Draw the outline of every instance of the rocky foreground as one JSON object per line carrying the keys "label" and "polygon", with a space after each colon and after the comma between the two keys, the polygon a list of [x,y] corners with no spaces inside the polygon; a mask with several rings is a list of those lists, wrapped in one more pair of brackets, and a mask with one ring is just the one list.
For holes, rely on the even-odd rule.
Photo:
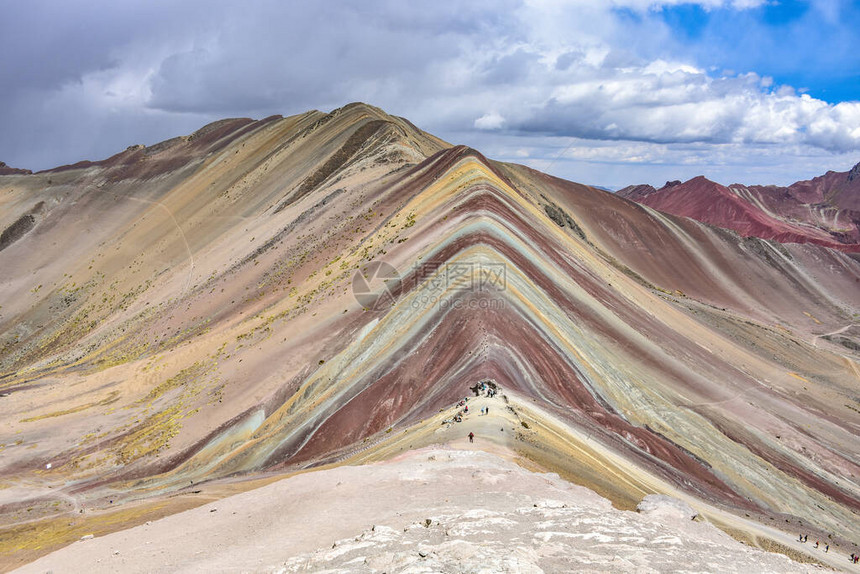
{"label": "rocky foreground", "polygon": [[414,450],[388,462],[362,466],[348,466],[307,473],[123,532],[81,541],[22,568],[17,572],[241,572],[562,572],[811,572],[820,567],[794,562],[787,557],[744,546],[710,524],[691,519],[697,514],[684,502],[662,495],[650,495],[640,505],[641,513],[615,510],[608,500],[551,474],[533,473],[493,453],[471,450],[462,440],[454,446]]}

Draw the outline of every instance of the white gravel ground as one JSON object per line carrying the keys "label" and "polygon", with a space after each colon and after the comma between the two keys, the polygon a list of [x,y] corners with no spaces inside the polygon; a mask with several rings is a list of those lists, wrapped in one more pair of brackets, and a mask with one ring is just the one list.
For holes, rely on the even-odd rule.
{"label": "white gravel ground", "polygon": [[640,513],[615,510],[606,499],[553,475],[530,472],[492,453],[436,447],[411,451],[389,462],[305,473],[189,511],[111,535],[82,540],[22,568],[17,572],[113,572],[578,572],[808,572],[820,569],[740,544],[711,525],[691,520],[695,512],[684,503],[668,497],[648,497]]}

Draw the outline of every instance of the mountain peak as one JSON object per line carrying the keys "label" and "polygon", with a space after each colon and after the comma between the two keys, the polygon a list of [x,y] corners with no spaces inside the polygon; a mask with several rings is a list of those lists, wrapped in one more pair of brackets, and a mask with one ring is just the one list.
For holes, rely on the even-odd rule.
{"label": "mountain peak", "polygon": [[677,180],[669,182],[664,186],[669,188],[673,187],[677,187],[681,185],[703,185],[701,184],[721,185],[709,179],[703,175],[698,175],[683,183]]}
{"label": "mountain peak", "polygon": [[631,185],[618,190],[614,195],[635,201],[639,201],[639,200],[657,192],[658,190],[654,187],[648,184],[639,184],[637,185]]}
{"label": "mountain peak", "polygon": [[854,180],[860,178],[860,162],[856,163],[848,173],[847,178],[849,182]]}
{"label": "mountain peak", "polygon": [[0,175],[28,175],[32,173],[31,170],[15,168],[7,165],[5,162],[0,161]]}

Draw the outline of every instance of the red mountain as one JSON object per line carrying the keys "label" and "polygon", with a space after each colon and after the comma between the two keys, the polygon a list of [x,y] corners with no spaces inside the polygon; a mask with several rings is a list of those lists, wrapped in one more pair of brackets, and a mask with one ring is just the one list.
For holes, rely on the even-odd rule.
{"label": "red mountain", "polygon": [[14,168],[8,165],[4,162],[0,161],[0,176],[5,175],[27,175],[32,173],[31,170]]}
{"label": "red mountain", "polygon": [[775,240],[784,243],[813,243],[848,252],[860,252],[860,162],[847,172],[830,172],[810,180],[797,182],[787,187],[733,184],[726,187],[700,176],[685,182],[673,181],[658,189],[648,185],[629,186],[619,191],[618,195],[666,213],[687,217],[706,223],[736,231],[743,235]]}

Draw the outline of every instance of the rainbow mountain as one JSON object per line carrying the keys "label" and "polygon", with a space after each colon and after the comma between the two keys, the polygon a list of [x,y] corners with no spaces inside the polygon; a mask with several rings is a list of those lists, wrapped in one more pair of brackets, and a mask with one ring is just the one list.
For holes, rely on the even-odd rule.
{"label": "rainbow mountain", "polygon": [[[684,495],[717,524],[724,515],[739,517],[752,544],[767,538],[758,527],[807,532],[846,545],[860,536],[860,258],[811,243],[779,243],[663,213],[605,191],[555,178],[526,167],[489,160],[475,150],[450,144],[365,103],[326,112],[312,111],[297,116],[225,120],[153,146],[134,146],[106,160],[0,176],[0,536],[10,563],[30,559],[85,535],[143,522],[155,514],[208,501],[204,485],[243,484],[304,470],[383,460],[402,452],[448,441],[474,427],[480,439],[508,447],[524,463],[588,487],[627,510],[654,492]],[[451,424],[451,409],[485,380],[504,395],[489,417]]]}

